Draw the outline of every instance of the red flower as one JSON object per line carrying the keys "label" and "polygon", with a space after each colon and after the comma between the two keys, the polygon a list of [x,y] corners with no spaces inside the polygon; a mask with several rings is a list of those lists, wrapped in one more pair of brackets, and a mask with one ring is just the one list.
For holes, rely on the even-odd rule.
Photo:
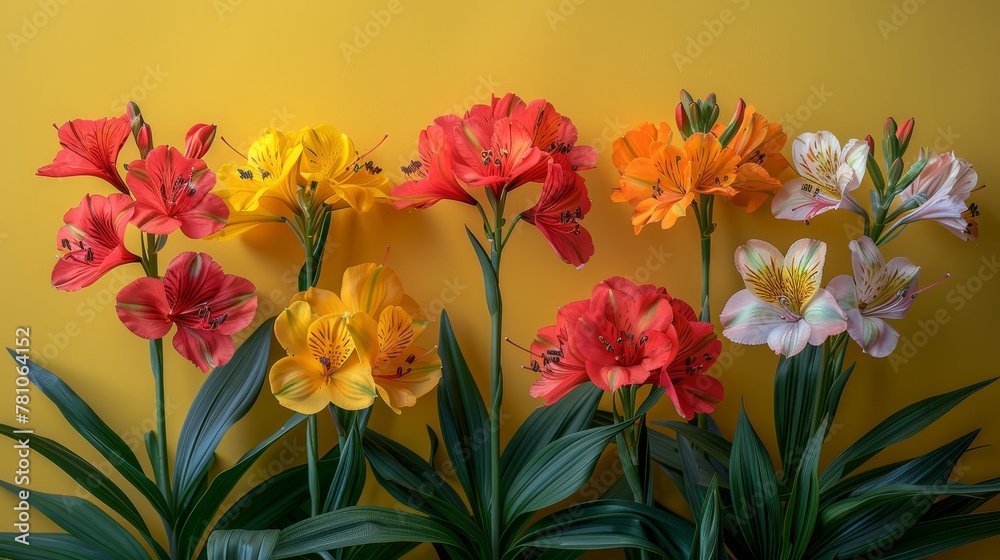
{"label": "red flower", "polygon": [[678,351],[672,362],[650,380],[653,383],[664,387],[678,414],[687,419],[693,418],[696,413],[710,413],[714,411],[715,405],[723,399],[724,390],[720,380],[705,374],[718,359],[722,346],[714,331],[714,326],[710,323],[698,321],[696,314],[686,302],[674,298],[671,302],[674,318],[673,323],[678,339]]}
{"label": "red flower", "polygon": [[521,214],[523,220],[536,226],[547,240],[555,252],[566,262],[581,268],[594,253],[594,244],[590,233],[578,223],[592,207],[582,176],[568,170],[554,161],[548,163],[548,172],[542,187],[541,197],[536,205]]}
{"label": "red flower", "polygon": [[37,175],[50,177],[93,176],[104,180],[126,195],[130,192],[117,170],[117,157],[130,133],[129,118],[125,115],[119,117],[94,120],[78,119],[70,121],[57,129],[61,149],[52,163],[37,170]]}
{"label": "red flower", "polygon": [[591,146],[577,146],[578,130],[569,118],[559,114],[551,103],[543,99],[535,100],[526,105],[515,97],[516,102],[511,100],[511,116],[518,119],[533,131],[533,145],[548,153],[554,161],[572,171],[595,169],[598,156],[597,150]]}
{"label": "red flower", "polygon": [[58,249],[64,253],[53,269],[51,281],[55,288],[67,291],[75,291],[90,285],[113,268],[124,264],[140,261],[139,257],[129,252],[124,245],[124,231],[132,215],[131,198],[123,194],[114,193],[107,197],[96,195],[86,195],[77,208],[69,210],[64,217],[64,225],[57,234]]}
{"label": "red flower", "polygon": [[460,185],[454,174],[455,161],[449,133],[460,123],[458,117],[452,115],[440,117],[425,130],[421,131],[418,144],[420,159],[403,168],[408,177],[417,177],[394,188],[391,192],[393,206],[399,209],[414,207],[421,209],[429,207],[442,200],[454,200],[472,205],[477,204],[475,200],[464,187]]}
{"label": "red flower", "polygon": [[216,125],[200,124],[196,124],[189,129],[185,137],[185,157],[198,159],[203,157],[207,152],[213,143],[217,129]]}
{"label": "red flower", "polygon": [[174,258],[169,264],[162,280],[158,278],[145,277],[136,280],[122,289],[118,295],[116,309],[119,317],[128,329],[141,338],[150,339],[164,338],[174,324],[178,327],[172,341],[175,349],[204,372],[228,362],[236,350],[231,336],[249,325],[255,314],[257,302],[253,284],[244,278],[224,273],[221,266],[205,253],[184,252]]}
{"label": "red flower", "polygon": [[658,370],[671,363],[677,353],[678,337],[673,324],[673,313],[667,293],[650,285],[639,286],[624,277],[612,277],[597,285],[593,290],[588,311],[582,315],[574,327],[572,341],[577,351],[585,360],[586,369],[592,382],[605,391],[615,391],[624,385],[643,384]]}
{"label": "red flower", "polygon": [[504,190],[512,190],[522,185],[542,178],[548,158],[546,153],[533,145],[532,131],[519,120],[511,118],[496,118],[491,109],[484,105],[476,105],[466,115],[461,125],[454,130],[454,142],[456,161],[454,170],[457,177],[472,187],[484,186],[491,189],[495,197],[499,198]]}
{"label": "red flower", "polygon": [[531,370],[542,374],[542,378],[535,381],[530,388],[530,396],[537,398],[544,398],[546,406],[553,404],[578,386],[589,381],[589,376],[586,369],[584,360],[570,342],[574,326],[580,318],[589,308],[589,300],[584,300],[571,303],[559,309],[556,324],[540,329],[529,350],[532,355]]}
{"label": "red flower", "polygon": [[210,192],[216,181],[216,175],[208,169],[204,161],[186,157],[176,149],[168,146],[158,146],[151,151],[145,160],[137,160],[130,165],[126,180],[135,197],[135,213],[131,222],[144,232],[159,235],[170,234],[179,228],[188,238],[197,239],[215,234],[223,228],[229,215],[229,209],[220,197]]}

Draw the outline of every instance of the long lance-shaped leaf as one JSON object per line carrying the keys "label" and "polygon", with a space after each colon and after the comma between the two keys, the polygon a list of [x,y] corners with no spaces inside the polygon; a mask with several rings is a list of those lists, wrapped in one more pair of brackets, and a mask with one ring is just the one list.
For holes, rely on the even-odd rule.
{"label": "long lance-shaped leaf", "polygon": [[567,550],[586,550],[609,549],[626,547],[644,550],[673,559],[685,559],[690,556],[695,530],[690,523],[668,512],[630,501],[608,500],[600,500],[574,505],[546,516],[529,527],[513,544],[504,556],[505,560],[516,558],[525,549],[551,548]]}
{"label": "long lance-shaped leaf", "polygon": [[780,554],[781,526],[781,507],[778,494],[778,483],[772,463],[766,449],[756,433],[745,412],[741,407],[730,462],[730,485],[733,503],[740,531],[750,546],[755,558],[766,560],[778,558]]}
{"label": "long lance-shaped leaf", "polygon": [[[160,490],[144,473],[134,453],[124,441],[65,383],[55,375],[32,361],[28,361],[28,376],[34,386],[53,402],[70,425],[103,456],[108,460],[113,467],[145,497],[159,514],[168,519],[172,517],[167,504]],[[8,348],[13,358],[15,353]]]}
{"label": "long lance-shaped leaf", "polygon": [[174,471],[173,490],[177,511],[186,511],[194,501],[196,489],[208,470],[215,451],[226,432],[248,412],[257,399],[267,371],[267,363],[274,322],[274,318],[264,321],[248,339],[242,344],[228,363],[213,370],[202,385],[188,411],[178,439]]}
{"label": "long lance-shaped leaf", "polygon": [[357,425],[353,425],[350,430],[344,442],[339,461],[332,480],[328,487],[328,492],[323,505],[323,512],[333,511],[348,506],[356,505],[365,484],[366,472],[365,456],[362,446],[362,437],[359,433]]}
{"label": "long lance-shaped leaf", "polygon": [[[99,500],[120,515],[141,533],[143,537],[152,540],[148,527],[137,509],[122,490],[101,471],[84,459],[57,442],[36,434],[30,434],[28,444],[32,452],[37,452],[48,459]],[[0,434],[17,441],[26,439],[22,434],[15,434],[15,429],[7,425],[0,425]]]}
{"label": "long lance-shaped leaf", "polygon": [[276,530],[252,531],[246,530],[217,531],[209,537],[207,544],[208,557],[213,560],[269,560],[276,544],[280,531]]}
{"label": "long lance-shaped leaf", "polygon": [[776,434],[782,466],[783,480],[787,484],[798,470],[796,463],[803,453],[810,440],[810,429],[813,424],[814,402],[819,391],[817,374],[823,366],[823,354],[822,347],[807,345],[805,350],[791,358],[781,357],[777,366],[774,387],[774,405]]}
{"label": "long lance-shaped leaf", "polygon": [[439,416],[442,439],[457,478],[464,489],[478,520],[489,519],[487,488],[489,488],[490,472],[489,446],[490,424],[483,400],[455,337],[450,320],[446,312],[442,312],[440,319],[439,352],[442,362],[442,376],[438,389]]}
{"label": "long lance-shaped leaf", "polygon": [[699,512],[697,524],[696,546],[697,560],[727,560],[723,536],[724,532],[722,525],[722,511],[720,503],[718,478],[713,476]]}
{"label": "long lance-shaped leaf", "polygon": [[923,559],[948,550],[1000,534],[1000,512],[987,512],[989,513],[959,515],[918,523],[899,541],[879,557],[883,560],[916,560]]}
{"label": "long lance-shaped leaf", "polygon": [[306,419],[306,415],[294,414],[284,425],[248,452],[231,467],[218,474],[192,508],[190,514],[178,529],[178,541],[185,558],[189,557],[197,546],[204,532],[210,525],[212,519],[226,497],[232,490],[240,479],[260,456],[275,442]]}
{"label": "long lance-shaped leaf", "polygon": [[[124,528],[116,522],[105,512],[89,501],[72,496],[55,495],[36,491],[30,491],[30,504],[64,530],[95,548],[99,549],[112,558],[122,560],[149,560],[150,556],[138,541]],[[0,480],[0,486],[16,496],[23,489]]]}
{"label": "long lance-shaped leaf", "polygon": [[696,446],[714,459],[718,460],[724,467],[729,468],[733,445],[724,438],[707,430],[683,422],[673,421],[653,421],[653,423],[673,430],[678,434],[682,435],[688,439]]}
{"label": "long lance-shaped leaf", "polygon": [[23,544],[15,539],[24,535],[20,533],[0,533],[0,557],[7,558],[16,558],[20,560],[109,560],[113,558],[103,551],[72,535],[59,533],[31,533],[25,538],[28,544]]}
{"label": "long lance-shaped leaf", "polygon": [[272,556],[277,559],[360,545],[395,542],[428,542],[459,546],[460,542],[456,535],[435,520],[407,512],[368,506],[355,506],[318,515],[282,530]]}
{"label": "long lance-shaped leaf", "polygon": [[818,461],[827,430],[825,421],[820,424],[818,430],[809,441],[800,460],[796,461],[797,467],[791,492],[784,515],[782,534],[783,538],[781,560],[798,560],[803,559],[813,536],[813,531],[818,517],[820,492],[819,487]]}
{"label": "long lance-shaped leaf", "polygon": [[993,382],[996,377],[958,390],[928,398],[906,407],[888,417],[854,443],[831,462],[823,473],[820,480],[821,488],[826,490],[845,475],[853,471],[885,448],[908,438],[925,428],[972,394]]}

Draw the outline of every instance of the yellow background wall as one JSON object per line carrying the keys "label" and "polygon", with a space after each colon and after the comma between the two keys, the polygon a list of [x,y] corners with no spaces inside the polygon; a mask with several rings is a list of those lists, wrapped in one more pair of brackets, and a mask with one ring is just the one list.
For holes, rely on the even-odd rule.
{"label": "yellow background wall", "polygon": [[[538,233],[522,227],[509,249],[504,272],[507,335],[524,343],[555,317],[555,306],[583,297],[603,278],[619,273],[666,286],[672,294],[696,303],[699,287],[697,228],[692,216],[665,233],[652,227],[635,237],[628,222],[630,208],[609,202],[608,194],[618,177],[610,162],[610,140],[641,120],[671,120],[680,87],[700,96],[715,90],[723,105],[723,120],[740,96],[794,133],[829,128],[842,140],[879,133],[885,116],[918,119],[913,144],[953,150],[974,163],[985,184],[1000,173],[995,148],[999,4],[985,2],[929,0],[627,2],[558,0],[492,2],[391,0],[324,2],[241,0],[123,3],[106,0],[9,0],[0,7],[2,94],[3,218],[0,222],[0,260],[3,264],[0,343],[11,345],[15,326],[31,326],[36,357],[47,351],[49,364],[145,456],[137,434],[152,427],[153,391],[145,343],[129,334],[113,312],[113,294],[138,270],[122,269],[80,293],[59,293],[48,284],[62,215],[87,192],[108,192],[98,180],[35,178],[34,169],[50,162],[59,147],[50,124],[122,113],[127,98],[138,100],[158,142],[179,143],[193,122],[215,121],[221,134],[242,150],[262,128],[335,124],[365,147],[390,134],[373,158],[393,174],[415,154],[417,133],[435,117],[489,100],[489,92],[513,91],[528,99],[545,97],[579,126],[581,140],[601,150],[599,168],[585,173],[595,208],[584,223],[596,237],[596,255],[581,272],[559,262]],[[964,243],[934,224],[918,224],[886,249],[922,265],[924,283],[950,272],[952,279],[921,296],[897,329],[921,346],[900,362],[870,359],[851,349],[860,366],[848,388],[826,461],[889,413],[915,400],[997,375],[995,318],[1000,297],[991,267],[1000,248],[993,188],[976,195],[982,209],[980,244]],[[390,260],[410,293],[434,311],[446,304],[482,386],[486,387],[489,325],[477,266],[461,228],[478,220],[469,208],[443,204],[428,211],[405,213],[384,209],[362,216],[338,212],[332,237],[337,252],[324,269],[322,285],[338,289],[341,270],[354,263],[380,260],[388,244]],[[784,247],[804,235],[825,239],[830,248],[824,281],[850,270],[848,240],[858,234],[853,214],[827,213],[808,226],[717,204],[711,303],[716,312],[741,285],[730,258],[736,246],[754,236]],[[231,272],[251,278],[259,288],[262,311],[277,313],[295,288],[289,273],[302,259],[291,233],[275,226],[226,244],[171,239],[165,251],[208,250]],[[988,387],[918,437],[874,459],[873,465],[912,456],[981,426],[980,445],[962,464],[962,482],[1000,476],[1000,387]],[[731,436],[741,401],[773,450],[772,383],[775,358],[759,346],[718,370],[729,396],[714,417]],[[221,447],[218,464],[226,466],[288,416],[267,392]],[[379,403],[372,425],[422,452],[427,448],[424,423],[436,424],[435,397],[430,396],[398,418]],[[171,351],[167,356],[168,425],[172,442],[203,375]],[[538,403],[526,395],[533,376],[517,367],[525,357],[510,347],[505,351],[507,436]],[[107,468],[37,391],[31,407],[31,427],[72,447]],[[75,493],[73,482],[35,455],[30,489]],[[2,383],[1,421],[13,422],[13,374]],[[945,558],[987,558],[996,541],[963,549]],[[239,159],[219,142],[206,159],[212,168]],[[0,496],[2,528],[10,531],[12,499]],[[10,480],[15,467],[4,442],[0,478]],[[370,503],[393,504],[372,482],[364,499]],[[256,470],[285,467],[274,453]],[[526,187],[512,198],[528,203],[538,187]],[[676,418],[669,405],[660,404],[652,417]],[[661,492],[673,504],[680,503],[664,478]],[[36,515],[33,531],[51,527]],[[127,146],[121,162],[134,158],[134,147]],[[302,432],[289,439],[301,448]]]}

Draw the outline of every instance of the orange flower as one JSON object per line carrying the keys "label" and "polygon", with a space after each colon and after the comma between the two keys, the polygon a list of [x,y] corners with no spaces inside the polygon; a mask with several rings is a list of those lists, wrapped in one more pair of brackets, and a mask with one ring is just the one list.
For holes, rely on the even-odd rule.
{"label": "orange flower", "polygon": [[613,143],[612,161],[619,173],[623,173],[629,162],[638,157],[649,157],[651,151],[655,144],[671,144],[672,131],[666,122],[661,122],[658,127],[648,122],[644,122],[625,133],[623,137],[616,139]]}
{"label": "orange flower", "polygon": [[[668,144],[669,134],[664,124],[656,131],[649,125],[640,125],[615,146],[616,166],[624,164],[619,189],[612,193],[612,200],[629,202],[635,209],[631,220],[637,234],[648,223],[659,222],[664,230],[671,227],[678,218],[685,215],[696,194],[716,194],[730,196],[736,193],[730,186],[736,177],[739,158],[733,150],[723,147],[714,134],[695,133],[688,137],[683,148]],[[644,155],[643,145],[648,145],[648,155]],[[627,162],[629,155],[634,158]]]}
{"label": "orange flower", "polygon": [[[731,186],[735,193],[728,198],[736,205],[746,207],[747,212],[753,212],[781,188],[781,183],[776,177],[790,165],[780,152],[788,138],[779,122],[769,122],[750,105],[747,110],[742,124],[728,145],[740,158],[737,175]],[[721,134],[724,127],[716,124],[712,133]]]}

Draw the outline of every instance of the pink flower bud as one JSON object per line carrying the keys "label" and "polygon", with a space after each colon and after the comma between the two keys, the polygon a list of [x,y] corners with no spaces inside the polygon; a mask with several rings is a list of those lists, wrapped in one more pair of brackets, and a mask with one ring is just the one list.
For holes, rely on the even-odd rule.
{"label": "pink flower bud", "polygon": [[152,150],[153,142],[151,128],[148,124],[142,123],[140,126],[135,138],[137,146],[139,150],[141,158],[145,159],[148,153]]}
{"label": "pink flower bud", "polygon": [[912,133],[914,125],[914,120],[912,117],[899,126],[896,132],[896,138],[901,146],[906,146]]}
{"label": "pink flower bud", "polygon": [[200,159],[205,155],[213,143],[217,129],[216,125],[201,124],[197,124],[190,128],[185,137],[185,157]]}
{"label": "pink flower bud", "polygon": [[684,103],[679,103],[676,108],[675,115],[676,122],[679,130],[685,131],[689,125],[688,117],[684,107]]}
{"label": "pink flower bud", "polygon": [[874,141],[871,135],[867,135],[864,139],[868,146],[868,150],[869,154],[874,154]]}

